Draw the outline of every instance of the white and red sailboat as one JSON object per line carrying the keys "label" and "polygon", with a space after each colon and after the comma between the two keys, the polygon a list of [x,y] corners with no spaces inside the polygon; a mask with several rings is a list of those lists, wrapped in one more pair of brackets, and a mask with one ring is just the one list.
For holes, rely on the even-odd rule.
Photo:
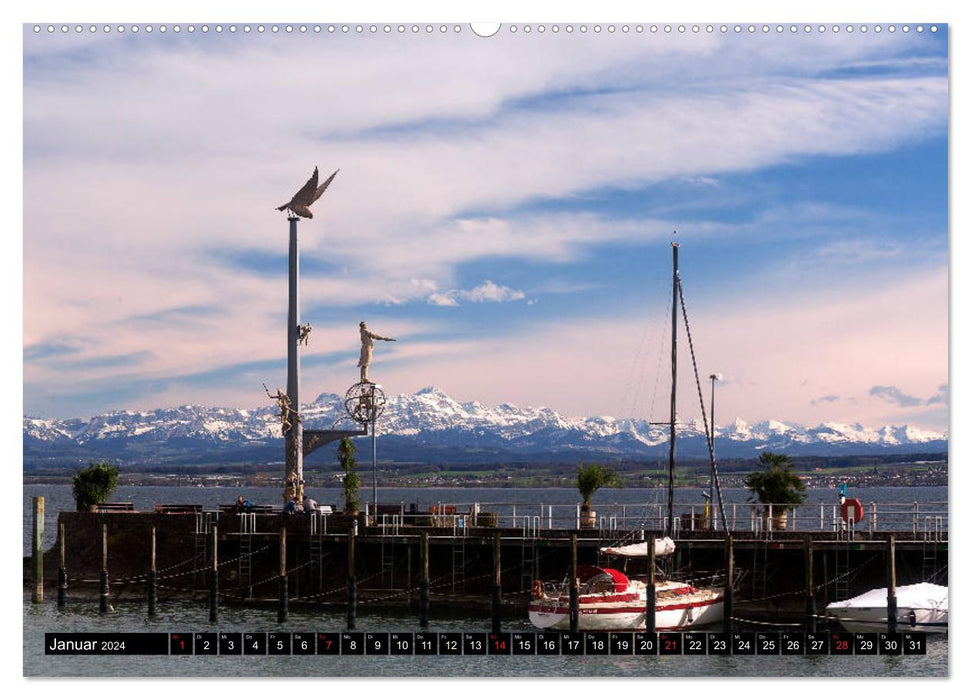
{"label": "white and red sailboat", "polygon": [[[594,566],[576,566],[576,584],[578,589],[577,626],[579,630],[643,630],[647,628],[649,585],[643,581],[630,579],[619,570]],[[724,618],[725,589],[715,587],[697,588],[688,583],[654,579],[654,627],[658,630],[679,630],[707,626],[722,622]],[[684,303],[678,269],[678,245],[672,242],[673,260],[672,289],[672,362],[671,393],[667,533],[672,531],[674,520],[674,493],[676,418],[677,351],[677,313],[680,300],[687,330],[687,313]],[[535,581],[528,610],[531,624],[542,629],[571,629],[570,581],[548,590],[541,581]],[[675,544],[668,536],[654,541],[654,552],[649,552],[649,544],[645,542],[601,549],[606,554],[628,557],[647,557],[666,556],[675,551]],[[714,417],[712,413],[712,432],[709,432],[702,399],[702,414],[704,418],[712,469],[712,488],[718,499],[723,526],[727,528],[715,461],[713,435]],[[692,345],[692,360],[697,383],[698,373]]]}
{"label": "white and red sailboat", "polygon": [[[647,585],[641,581],[629,578],[622,572],[615,569],[584,565],[576,568],[579,581],[578,630],[585,631],[645,630],[646,626]],[[658,631],[678,630],[705,626],[720,623],[723,617],[723,590],[719,588],[698,589],[689,584],[675,581],[657,581],[656,586],[655,623]],[[529,620],[534,626],[543,629],[570,629],[570,600],[568,587],[548,593],[540,586],[534,588],[534,596],[529,605]]]}

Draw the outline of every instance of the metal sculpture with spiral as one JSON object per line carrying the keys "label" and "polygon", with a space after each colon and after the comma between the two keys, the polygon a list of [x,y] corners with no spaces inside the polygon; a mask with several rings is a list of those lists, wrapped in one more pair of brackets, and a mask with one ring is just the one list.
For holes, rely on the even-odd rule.
{"label": "metal sculpture with spiral", "polygon": [[384,410],[386,402],[386,397],[380,385],[369,382],[360,382],[351,386],[345,394],[344,405],[348,415],[356,422],[362,424],[374,423]]}

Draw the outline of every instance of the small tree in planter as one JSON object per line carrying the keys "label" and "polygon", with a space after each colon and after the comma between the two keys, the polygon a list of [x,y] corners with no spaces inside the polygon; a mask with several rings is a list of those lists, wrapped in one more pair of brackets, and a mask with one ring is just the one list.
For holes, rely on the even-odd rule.
{"label": "small tree in planter", "polygon": [[781,507],[774,510],[772,520],[773,529],[785,529],[787,522],[787,506],[796,506],[802,504],[806,497],[806,488],[799,476],[792,472],[794,464],[791,458],[785,455],[771,452],[762,452],[759,457],[759,465],[762,469],[748,475],[743,482],[753,493],[752,500],[764,504],[763,519],[768,519],[768,504]]}
{"label": "small tree in planter", "polygon": [[89,467],[82,469],[73,478],[73,493],[76,503],[77,511],[96,511],[98,503],[104,502],[117,487],[119,478],[119,468],[106,461],[95,463],[89,463]]}
{"label": "small tree in planter", "polygon": [[350,438],[345,437],[340,442],[338,448],[338,459],[344,472],[343,485],[345,500],[345,512],[355,515],[359,513],[360,502],[358,492],[360,485],[360,478],[357,471],[356,448]]}
{"label": "small tree in planter", "polygon": [[602,465],[592,464],[585,466],[581,463],[578,469],[576,485],[583,500],[580,512],[580,525],[584,528],[594,527],[596,522],[596,512],[591,509],[591,500],[595,492],[603,487],[615,487],[619,488],[623,486],[621,479],[610,469]]}

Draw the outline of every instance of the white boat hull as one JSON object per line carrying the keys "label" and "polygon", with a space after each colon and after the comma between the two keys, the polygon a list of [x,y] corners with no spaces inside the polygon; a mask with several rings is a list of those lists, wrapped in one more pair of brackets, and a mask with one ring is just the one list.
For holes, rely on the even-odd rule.
{"label": "white boat hull", "polygon": [[[948,610],[929,609],[898,608],[897,623],[897,632],[948,633]],[[887,609],[884,605],[882,608],[850,608],[829,612],[848,632],[882,632],[887,630]]]}
{"label": "white boat hull", "polygon": [[[925,583],[897,587],[897,629],[901,632],[948,633],[948,587]],[[849,600],[834,602],[827,606],[827,614],[838,622],[849,632],[887,631],[887,588],[872,590]]]}
{"label": "white boat hull", "polygon": [[[594,631],[646,630],[646,590],[641,589],[632,596],[600,596],[581,596],[579,606],[579,631]],[[655,608],[655,626],[658,631],[669,631],[703,627],[718,624],[723,620],[724,610],[723,593],[721,589],[705,589],[682,595],[675,595],[658,599]],[[530,623],[541,629],[570,630],[569,596],[547,596],[531,601],[529,608]]]}

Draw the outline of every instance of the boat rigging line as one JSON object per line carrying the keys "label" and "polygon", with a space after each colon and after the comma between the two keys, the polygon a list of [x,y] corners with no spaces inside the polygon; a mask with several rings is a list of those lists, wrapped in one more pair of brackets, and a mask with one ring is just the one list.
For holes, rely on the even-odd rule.
{"label": "boat rigging line", "polygon": [[709,427],[693,344],[680,276],[676,272],[676,282],[678,295],[680,299],[683,317],[692,360],[705,432],[709,455],[714,477],[715,487],[723,527],[726,534],[729,533],[719,481],[717,466],[714,454],[713,438],[715,425]]}

